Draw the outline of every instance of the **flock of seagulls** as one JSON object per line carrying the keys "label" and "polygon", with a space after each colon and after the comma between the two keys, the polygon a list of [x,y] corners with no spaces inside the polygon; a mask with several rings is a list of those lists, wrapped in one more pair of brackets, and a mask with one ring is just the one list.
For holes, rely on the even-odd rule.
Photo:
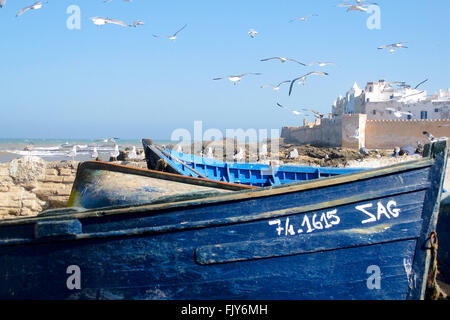
{"label": "flock of seagulls", "polygon": [[[260,88],[271,88],[275,91],[279,91],[283,85],[289,85],[289,91],[288,95],[291,96],[295,84],[297,83],[305,85],[308,78],[312,76],[328,76],[329,72],[317,71],[310,71],[305,74],[290,80],[286,80],[282,81],[277,84],[270,83],[266,83],[260,86]],[[304,67],[309,66],[313,66],[324,67],[332,65],[337,66],[337,63],[326,61],[315,61],[308,64],[293,58],[281,56],[274,56],[259,60],[263,62],[272,61],[278,61],[282,63],[291,62]],[[367,11],[370,5],[378,5],[374,2],[365,0],[342,0],[347,2],[352,1],[354,3],[346,3],[338,4],[337,7],[346,7],[347,11]],[[242,78],[247,75],[261,75],[261,73],[244,73],[237,75],[231,75],[212,79],[214,80],[229,79],[235,85],[239,84]],[[380,46],[377,49],[386,49],[393,53],[397,50],[403,48],[409,48],[404,45],[408,42],[399,42]],[[308,18],[318,16],[318,14],[310,14],[305,16],[299,17],[289,20],[290,23],[297,21],[307,21]],[[295,115],[305,115],[303,112],[285,107],[278,103],[276,104],[280,107],[289,110]],[[396,117],[400,117],[404,115],[409,115],[412,113],[395,110],[388,110],[393,112]],[[322,119],[328,113],[322,114],[316,111],[311,113],[317,118]],[[252,28],[248,33],[252,39],[259,33],[258,32]],[[311,109],[306,109],[302,110],[311,112]],[[406,83],[399,83],[402,85],[406,87]]]}

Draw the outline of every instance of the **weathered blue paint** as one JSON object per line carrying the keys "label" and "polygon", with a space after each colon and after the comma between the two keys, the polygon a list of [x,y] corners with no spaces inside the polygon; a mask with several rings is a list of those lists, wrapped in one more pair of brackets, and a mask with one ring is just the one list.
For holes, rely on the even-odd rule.
{"label": "weathered blue paint", "polygon": [[96,161],[81,162],[78,167],[76,176],[68,203],[68,207],[76,207],[90,209],[114,206],[136,205],[153,203],[167,198],[176,199],[186,199],[190,197],[197,197],[238,190],[247,190],[257,188],[248,186],[190,177],[114,164]]}
{"label": "weathered blue paint", "polygon": [[158,161],[161,160],[165,163],[164,171],[195,177],[205,177],[213,180],[257,186],[273,186],[301,181],[306,181],[365,170],[365,168],[346,168],[324,167],[300,166],[285,165],[279,166],[271,166],[267,164],[253,163],[223,162],[219,160],[206,158],[190,154],[186,154],[168,149],[162,149],[163,152],[155,146],[151,144],[149,139],[142,139],[148,168],[154,170],[158,169]]}
{"label": "weathered blue paint", "polygon": [[[280,186],[233,192],[199,199],[128,207],[99,209],[2,221],[0,225],[0,298],[7,299],[303,299],[420,299],[424,297],[426,277],[429,264],[426,235],[436,227],[432,223],[437,211],[447,156],[445,142],[440,142],[427,159],[349,174]],[[70,289],[66,285],[72,274],[68,273],[68,266],[80,267],[80,289]],[[35,227],[56,224],[58,226],[46,229],[48,237],[36,237]],[[76,220],[81,224],[81,232],[63,233]]]}

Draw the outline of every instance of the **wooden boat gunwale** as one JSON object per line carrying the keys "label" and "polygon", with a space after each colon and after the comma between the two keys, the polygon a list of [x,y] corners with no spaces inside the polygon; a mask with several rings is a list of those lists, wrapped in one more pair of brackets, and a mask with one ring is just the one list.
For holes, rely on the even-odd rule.
{"label": "wooden boat gunwale", "polygon": [[86,161],[79,164],[74,184],[76,183],[80,172],[85,169],[98,170],[105,170],[128,174],[131,174],[172,181],[208,187],[213,187],[230,190],[256,189],[256,187],[245,185],[235,184],[237,183],[222,182],[209,179],[205,179],[194,177],[189,177],[177,174],[153,170],[134,167],[121,164],[112,164],[107,162],[97,161]]}

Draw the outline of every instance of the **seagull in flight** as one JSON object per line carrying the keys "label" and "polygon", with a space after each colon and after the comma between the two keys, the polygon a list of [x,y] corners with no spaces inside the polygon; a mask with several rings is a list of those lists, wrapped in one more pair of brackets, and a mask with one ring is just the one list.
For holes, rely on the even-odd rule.
{"label": "seagull in flight", "polygon": [[336,63],[330,62],[313,62],[309,64],[309,66],[316,65],[320,66],[321,67],[328,65],[336,65]]}
{"label": "seagull in flight", "polygon": [[140,20],[133,22],[133,27],[137,27],[139,25],[144,25],[144,22]]}
{"label": "seagull in flight", "polygon": [[261,75],[261,73],[243,73],[245,74],[235,75],[231,75],[218,78],[214,78],[213,80],[219,80],[228,78],[230,81],[234,83],[234,85],[238,84],[240,82],[241,78],[247,75]]}
{"label": "seagull in flight", "polygon": [[185,28],[186,28],[187,24],[185,24],[182,28],[177,31],[172,35],[157,35],[153,34],[153,36],[158,38],[163,37],[169,38],[168,39],[173,41],[177,39],[177,34]]}
{"label": "seagull in flight", "polygon": [[396,43],[386,45],[380,46],[379,45],[378,49],[387,49],[392,53],[394,53],[397,49],[402,48],[408,48],[408,47],[403,45],[407,43],[408,42],[400,42]]}
{"label": "seagull in flight", "polygon": [[[365,0],[355,0],[356,4],[361,4],[365,2],[365,3],[374,4],[372,5],[377,5],[377,3]],[[343,0],[346,1],[350,1],[348,0]]]}
{"label": "seagull in flight", "polygon": [[281,63],[283,63],[287,61],[290,61],[295,62],[301,65],[305,66],[307,65],[303,63],[291,58],[279,57],[272,57],[263,59],[259,60],[261,61],[267,61],[271,60],[276,59],[280,60]]}
{"label": "seagull in flight", "polygon": [[368,5],[361,5],[343,4],[339,4],[338,7],[348,7],[347,12],[352,11],[362,11],[366,12],[367,10]]}
{"label": "seagull in flight", "polygon": [[313,113],[316,118],[321,119],[326,115],[332,115],[336,116],[339,114],[329,113],[321,113],[315,110],[309,109],[303,109],[303,110],[307,111],[306,110],[312,113]]}
{"label": "seagull in flight", "polygon": [[261,88],[272,87],[274,91],[279,91],[282,84],[288,83],[292,82],[289,80],[288,80],[280,82],[278,85],[269,84],[265,84],[261,86]]}
{"label": "seagull in flight", "polygon": [[100,17],[92,17],[91,19],[95,25],[102,26],[100,25],[110,24],[114,24],[126,27],[128,27],[132,26],[120,20],[113,19]]}
{"label": "seagull in flight", "polygon": [[[406,89],[407,88],[411,88],[411,85],[407,84],[405,83],[407,82],[402,81],[398,81],[396,82],[392,82],[388,84],[391,85],[393,84]],[[419,86],[428,81],[428,79],[426,79],[422,81],[415,86],[414,89],[417,89]]]}
{"label": "seagull in flight", "polygon": [[281,108],[291,111],[293,114],[298,115],[305,115],[304,113],[296,110],[294,110],[290,108],[284,106],[278,103],[277,102],[277,106],[279,106]]}
{"label": "seagull in flight", "polygon": [[309,14],[309,15],[297,18],[295,18],[289,21],[290,23],[295,21],[298,20],[302,21],[306,21],[308,17],[315,16],[319,16],[316,14]]}
{"label": "seagull in flight", "polygon": [[404,115],[414,116],[413,115],[411,112],[395,110],[394,108],[385,108],[385,109],[394,113],[394,116],[398,117],[396,118],[400,118]]}
{"label": "seagull in flight", "polygon": [[313,71],[312,71],[300,77],[296,78],[291,81],[289,92],[289,95],[291,95],[292,89],[295,82],[299,80],[301,81],[303,85],[305,84],[307,77],[311,76],[312,75],[321,75],[325,76],[329,74],[325,72]]}
{"label": "seagull in flight", "polygon": [[254,38],[258,32],[252,28],[251,28],[248,33],[252,39],[253,38]]}
{"label": "seagull in flight", "polygon": [[[42,1],[39,1],[35,3],[22,9],[17,13],[16,17],[17,17],[21,15],[25,12],[29,10],[34,10],[42,8],[43,5]],[[3,4],[5,3],[3,2],[2,2]]]}
{"label": "seagull in flight", "polygon": [[[104,3],[109,3],[113,0],[104,0]],[[123,1],[127,2],[131,2],[134,0],[123,0]]]}

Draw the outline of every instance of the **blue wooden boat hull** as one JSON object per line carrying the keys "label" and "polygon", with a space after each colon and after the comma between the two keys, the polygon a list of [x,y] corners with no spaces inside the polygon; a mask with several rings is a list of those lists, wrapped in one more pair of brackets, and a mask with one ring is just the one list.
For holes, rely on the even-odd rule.
{"label": "blue wooden boat hull", "polygon": [[184,201],[60,214],[0,221],[0,298],[5,299],[423,299],[430,265],[429,238],[436,228],[440,197],[447,158],[447,147],[445,142],[425,147],[427,158],[393,166],[282,186],[264,188]]}
{"label": "blue wooden boat hull", "polygon": [[366,170],[363,168],[346,168],[324,167],[300,166],[285,165],[279,166],[269,166],[268,164],[254,163],[225,162],[220,160],[210,159],[190,154],[185,154],[172,150],[159,148],[151,143],[151,139],[142,139],[144,149],[148,168],[152,170],[157,170],[195,177],[204,177],[212,180],[229,182],[262,187],[280,185],[302,181],[306,181]]}

